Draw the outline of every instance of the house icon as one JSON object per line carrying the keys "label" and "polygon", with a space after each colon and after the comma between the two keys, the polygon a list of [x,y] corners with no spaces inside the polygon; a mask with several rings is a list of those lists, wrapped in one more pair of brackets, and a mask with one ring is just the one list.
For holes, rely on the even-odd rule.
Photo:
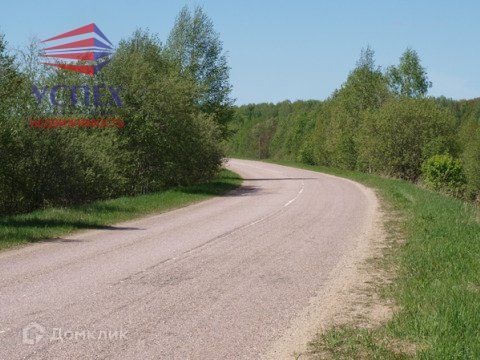
{"label": "house icon", "polygon": [[25,344],[30,345],[34,345],[41,341],[44,336],[46,330],[43,326],[37,323],[31,323],[29,324],[23,328],[22,333],[22,342]]}

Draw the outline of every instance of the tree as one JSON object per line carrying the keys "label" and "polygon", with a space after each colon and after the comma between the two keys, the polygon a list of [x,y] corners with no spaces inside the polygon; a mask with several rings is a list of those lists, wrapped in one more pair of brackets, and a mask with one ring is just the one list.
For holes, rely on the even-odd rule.
{"label": "tree", "polygon": [[17,93],[21,84],[22,80],[21,76],[17,70],[17,67],[15,63],[15,57],[8,54],[7,49],[7,43],[4,38],[4,34],[0,34],[0,101],[1,99],[0,106],[6,106],[9,101],[15,98],[15,94]]}
{"label": "tree", "polygon": [[22,117],[24,108],[29,107],[22,100],[24,84],[24,79],[18,70],[17,59],[8,53],[7,44],[2,33],[0,35],[0,185],[0,213],[4,213],[5,209],[16,208],[22,201],[20,180],[26,176],[20,169],[24,166],[24,162],[19,161],[24,156],[25,148],[23,138],[25,121]]}
{"label": "tree", "polygon": [[404,96],[412,98],[417,98],[425,96],[432,84],[428,79],[426,70],[421,64],[417,52],[408,47],[401,57],[399,65],[397,67],[393,66],[389,67],[387,71],[387,76],[391,90],[398,95]]}
{"label": "tree", "polygon": [[428,99],[415,99],[404,98],[387,101],[379,110],[367,111],[358,136],[359,152],[359,161],[368,169],[372,171],[414,181],[418,179],[421,173],[421,164],[430,157],[437,154],[452,154],[455,150],[455,118],[452,112],[436,104],[434,100]]}
{"label": "tree", "polygon": [[166,51],[180,66],[184,75],[192,78],[199,86],[199,94],[197,102],[201,109],[211,115],[222,128],[226,131],[226,125],[231,119],[233,115],[232,106],[233,101],[230,97],[231,87],[229,80],[229,69],[219,36],[214,30],[212,22],[201,7],[196,7],[192,14],[187,7],[183,7],[179,14],[167,41]]}
{"label": "tree", "polygon": [[329,123],[326,129],[326,138],[325,149],[330,159],[330,163],[335,166],[342,168],[353,169],[357,167],[358,147],[356,136],[363,120],[363,113],[368,110],[377,109],[389,98],[388,83],[380,68],[375,65],[374,56],[374,51],[369,47],[362,49],[361,54],[356,66],[349,75],[346,81],[338,91],[333,95],[332,100],[328,103],[329,115]]}
{"label": "tree", "polygon": [[126,172],[129,180],[128,187],[132,193],[155,191],[167,186],[188,184],[208,179],[218,170],[222,156],[218,126],[209,115],[199,110],[195,103],[197,93],[194,79],[180,76],[178,65],[163,52],[159,39],[145,32],[137,31],[132,37],[121,42],[109,66],[102,70],[106,83],[123,85],[122,95],[123,107],[116,109],[118,117],[126,119],[126,128],[118,134],[123,144]]}
{"label": "tree", "polygon": [[477,114],[472,114],[465,122],[462,127],[460,133],[460,140],[463,146],[462,158],[467,179],[467,196],[472,199],[476,200],[480,205],[480,119]]}

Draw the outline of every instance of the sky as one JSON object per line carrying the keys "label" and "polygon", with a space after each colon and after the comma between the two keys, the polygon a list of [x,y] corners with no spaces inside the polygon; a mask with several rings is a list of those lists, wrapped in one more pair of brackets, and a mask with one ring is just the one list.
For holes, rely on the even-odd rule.
{"label": "sky", "polygon": [[165,41],[181,8],[185,5],[192,7],[200,5],[211,18],[224,46],[230,67],[230,78],[233,88],[232,95],[238,104],[304,99],[325,99],[344,82],[357,61],[362,47],[369,46],[375,50],[376,63],[383,68],[397,63],[404,49],[411,47],[417,51],[433,85],[430,95],[460,99],[480,97],[480,44],[478,40],[480,32],[480,1],[406,0],[325,1],[321,0],[238,0],[170,1],[137,0],[133,1],[111,0],[101,1],[29,0],[1,1],[0,29],[12,49],[22,48],[34,37],[45,39],[72,29],[94,22],[115,45],[122,39],[128,37],[138,28],[147,29]]}

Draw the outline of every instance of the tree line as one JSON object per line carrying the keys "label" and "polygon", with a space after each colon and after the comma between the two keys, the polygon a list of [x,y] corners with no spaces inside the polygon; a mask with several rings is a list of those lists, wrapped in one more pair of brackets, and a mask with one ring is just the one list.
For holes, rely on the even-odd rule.
{"label": "tree line", "polygon": [[344,83],[327,100],[252,104],[237,107],[230,130],[235,134],[228,143],[229,153],[233,155],[261,158],[286,159],[395,177],[421,183],[433,189],[472,201],[480,198],[480,99],[467,101],[455,101],[444,98],[435,98],[427,96],[431,83],[417,53],[412,49],[407,49],[400,58],[398,65],[388,67],[384,70],[375,64],[373,49],[367,48],[362,51],[360,58]]}
{"label": "tree line", "polygon": [[[139,30],[119,43],[109,63],[95,78],[63,70],[49,69],[41,64],[38,42],[33,42],[28,49],[17,53],[10,52],[4,35],[0,35],[0,215],[29,211],[46,206],[64,206],[124,195],[135,195],[211,179],[219,169],[224,154],[221,144],[227,133],[226,125],[233,115],[229,71],[222,45],[211,21],[201,8],[194,9],[182,8],[165,44],[155,35]],[[32,93],[32,85],[39,89],[50,88],[58,84],[64,86],[121,87],[120,97],[123,105],[93,106],[92,101],[72,103],[68,92],[59,90],[56,95],[61,106],[52,106],[45,95],[45,101],[39,102]],[[119,118],[125,122],[125,128],[72,128],[38,129],[29,126],[29,118],[100,118],[104,116]]]}

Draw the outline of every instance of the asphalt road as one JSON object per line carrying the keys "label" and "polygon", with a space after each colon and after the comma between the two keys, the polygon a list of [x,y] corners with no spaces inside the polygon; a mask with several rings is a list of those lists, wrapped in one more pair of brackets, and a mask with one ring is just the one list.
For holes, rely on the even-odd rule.
{"label": "asphalt road", "polygon": [[357,245],[371,224],[376,208],[376,199],[369,190],[351,181],[313,172],[276,165],[244,160],[230,160],[229,167],[243,176],[246,180],[241,188],[229,194],[166,213],[120,224],[108,230],[95,230],[0,253],[0,359],[38,358],[49,359],[259,359],[273,346],[328,281],[332,281],[340,265],[354,254]]}

